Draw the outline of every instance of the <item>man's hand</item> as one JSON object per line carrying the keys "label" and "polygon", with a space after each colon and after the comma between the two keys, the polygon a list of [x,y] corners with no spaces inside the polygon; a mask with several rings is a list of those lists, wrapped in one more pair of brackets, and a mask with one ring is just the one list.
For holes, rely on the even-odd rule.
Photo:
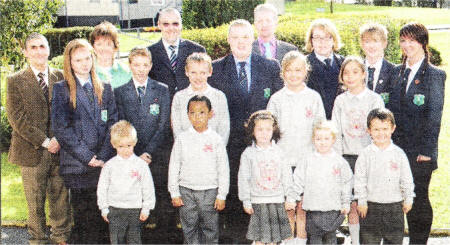
{"label": "man's hand", "polygon": [[412,204],[407,204],[403,203],[403,205],[402,209],[405,214],[407,214],[412,208]]}
{"label": "man's hand", "polygon": [[172,198],[172,205],[175,207],[179,207],[184,206],[184,204],[181,198],[182,197],[174,197],[176,198]]}
{"label": "man's hand", "polygon": [[102,167],[104,166],[104,162],[101,160],[96,159],[96,156],[94,156],[88,164],[89,166],[94,167]]}
{"label": "man's hand", "polygon": [[368,210],[368,206],[367,205],[363,206],[358,205],[357,210],[361,217],[364,218],[365,218]]}
{"label": "man's hand", "polygon": [[146,152],[142,153],[144,154],[141,154],[140,158],[146,162],[148,164],[150,164],[152,160],[152,158],[150,154]]}
{"label": "man's hand", "polygon": [[106,216],[102,216],[103,220],[108,223],[109,223],[109,221],[107,217],[107,214]]}
{"label": "man's hand", "polygon": [[47,150],[51,153],[54,154],[58,152],[60,150],[60,146],[56,138],[54,136],[49,142]]}
{"label": "man's hand", "polygon": [[147,219],[149,216],[145,214],[141,213],[140,216],[140,221],[144,222],[146,219],[147,221]]}
{"label": "man's hand", "polygon": [[214,208],[218,211],[222,211],[225,207],[225,200],[216,199],[214,204]]}
{"label": "man's hand", "polygon": [[423,162],[427,162],[431,161],[431,157],[426,156],[422,155],[418,155],[416,160],[418,163]]}

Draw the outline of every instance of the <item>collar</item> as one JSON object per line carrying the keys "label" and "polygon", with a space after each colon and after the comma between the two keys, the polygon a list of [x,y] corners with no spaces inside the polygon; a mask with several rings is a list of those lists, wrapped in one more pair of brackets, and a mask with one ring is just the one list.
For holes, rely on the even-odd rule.
{"label": "collar", "polygon": [[124,158],[118,155],[116,155],[117,159],[121,161],[127,161],[132,159],[136,157],[137,157],[134,153],[128,158]]}
{"label": "collar", "polygon": [[284,89],[286,94],[289,95],[297,95],[301,94],[305,92],[307,88],[306,84],[304,84],[304,88],[301,90],[297,92],[291,90],[286,86],[282,89]]}
{"label": "collar", "polygon": [[188,95],[203,95],[208,94],[211,89],[211,86],[208,84],[206,84],[206,89],[203,91],[202,92],[194,91],[191,85],[189,85],[186,89]]}
{"label": "collar", "polygon": [[409,66],[407,61],[406,63],[406,68],[410,68],[411,69],[410,78],[412,74],[416,74],[423,62],[425,58],[424,56],[420,61],[415,63],[414,65],[410,66]]}
{"label": "collar", "polygon": [[[167,43],[164,39],[161,39],[164,47],[167,53],[170,53],[171,51],[169,47],[171,44]],[[174,42],[176,43],[172,45],[175,45],[176,47],[175,51],[177,54],[179,49],[180,43],[180,38],[179,38]]]}
{"label": "collar", "polygon": [[377,72],[381,71],[381,69],[384,57],[382,57],[373,65],[368,64],[367,58],[365,61],[365,64],[367,68],[371,68],[369,67],[375,68],[375,72]]}
{"label": "collar", "polygon": [[272,139],[271,144],[268,148],[262,148],[257,145],[255,141],[252,142],[252,146],[257,150],[260,151],[264,151],[273,149],[273,148],[276,144],[277,143],[273,140]]}
{"label": "collar", "polygon": [[[276,41],[275,37],[273,38],[272,38],[269,42],[272,47],[275,47],[276,45]],[[261,47],[263,46],[265,42],[260,38],[257,39],[257,40],[260,47]]]}
{"label": "collar", "polygon": [[315,148],[313,153],[315,156],[322,157],[334,157],[337,153],[333,150],[335,149],[331,149],[329,153],[324,154],[320,153],[319,153]]}
{"label": "collar", "polygon": [[381,149],[372,142],[368,147],[370,147],[371,150],[375,152],[379,152],[390,151],[394,149],[394,145],[391,139],[391,142],[389,146],[385,149]]}
{"label": "collar", "polygon": [[[252,57],[251,53],[248,58],[245,60],[246,64],[245,68],[246,66],[246,68],[250,66],[251,60],[251,55]],[[233,54],[233,58],[235,62],[236,67],[239,69],[240,67],[239,62],[240,62],[242,61],[238,61],[234,56]]]}
{"label": "collar", "polygon": [[138,82],[133,78],[132,78],[134,85],[136,89],[141,86],[144,86],[145,90],[146,89],[149,82],[149,78],[147,78],[146,82],[143,83],[145,84],[142,84]]}
{"label": "collar", "polygon": [[366,87],[365,87],[362,92],[358,93],[360,94],[355,95],[351,93],[349,92],[351,91],[346,91],[347,96],[351,99],[357,98],[358,99],[363,99],[368,92],[370,90]]}
{"label": "collar", "polygon": [[325,64],[325,59],[329,58],[331,60],[331,64],[333,64],[334,60],[334,53],[332,52],[329,57],[322,56],[314,52],[317,58],[318,59]]}
{"label": "collar", "polygon": [[39,81],[38,73],[39,75],[39,73],[43,73],[44,75],[44,80],[47,81],[48,81],[49,73],[49,67],[47,66],[45,70],[42,72],[38,70],[32,66],[30,64],[30,67],[38,81]]}
{"label": "collar", "polygon": [[91,77],[89,76],[90,77],[86,80],[84,80],[75,75],[75,76],[79,82],[82,87],[87,83],[90,83],[92,85]]}
{"label": "collar", "polygon": [[209,126],[205,131],[201,132],[201,133],[195,130],[192,125],[191,125],[189,129],[188,128],[189,132],[191,132],[198,135],[202,135],[209,134],[211,130]]}

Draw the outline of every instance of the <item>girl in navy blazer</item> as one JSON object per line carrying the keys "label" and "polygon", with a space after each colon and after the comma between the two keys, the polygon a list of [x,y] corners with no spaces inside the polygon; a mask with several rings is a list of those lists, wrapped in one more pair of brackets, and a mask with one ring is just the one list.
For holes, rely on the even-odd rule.
{"label": "girl in navy blazer", "polygon": [[96,195],[96,190],[101,167],[114,154],[110,141],[109,129],[112,124],[117,121],[117,113],[113,93],[109,84],[103,84],[98,78],[95,72],[93,50],[90,44],[85,39],[75,39],[67,44],[64,54],[64,80],[54,85],[53,89],[52,112],[51,116],[52,122],[52,129],[61,146],[60,155],[60,173],[64,180],[66,186],[70,191],[70,202],[74,211],[74,227],[72,233],[72,243],[91,244],[108,242],[107,237],[107,226],[102,220],[97,204]]}
{"label": "girl in navy blazer", "polygon": [[397,123],[397,128],[393,136],[393,141],[404,150],[408,157],[413,175],[416,195],[414,199],[412,209],[408,212],[407,217],[409,230],[410,244],[426,244],[429,235],[433,217],[432,209],[428,195],[428,189],[433,169],[437,169],[438,143],[444,99],[444,86],[446,78],[446,73],[429,63],[430,54],[428,50],[429,36],[426,27],[418,23],[410,23],[403,26],[400,31],[400,45],[403,55],[403,62],[393,71],[397,81],[392,94],[393,99],[392,107]]}

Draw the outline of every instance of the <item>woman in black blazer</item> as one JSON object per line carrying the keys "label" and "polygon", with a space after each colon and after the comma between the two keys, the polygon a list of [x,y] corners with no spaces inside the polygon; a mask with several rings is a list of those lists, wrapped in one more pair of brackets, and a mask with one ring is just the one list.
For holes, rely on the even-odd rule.
{"label": "woman in black blazer", "polygon": [[397,81],[392,94],[393,103],[390,108],[394,113],[397,124],[397,128],[393,138],[394,142],[404,150],[408,157],[413,175],[416,195],[412,208],[407,214],[408,225],[409,229],[410,244],[426,244],[430,232],[433,216],[432,208],[428,195],[428,190],[433,169],[437,169],[438,143],[444,99],[444,86],[446,78],[446,73],[429,63],[430,54],[428,49],[429,37],[426,27],[418,23],[410,23],[403,26],[400,31],[400,45],[403,56],[403,62],[394,71]]}

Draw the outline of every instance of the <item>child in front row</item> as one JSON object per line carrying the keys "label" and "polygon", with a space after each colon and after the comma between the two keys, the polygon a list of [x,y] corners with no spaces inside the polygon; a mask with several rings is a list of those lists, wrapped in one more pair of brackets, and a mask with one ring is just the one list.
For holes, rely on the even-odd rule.
{"label": "child in front row", "polygon": [[[372,109],[379,108],[384,108],[384,103],[380,95],[374,92],[366,87],[366,69],[361,57],[350,56],[345,59],[342,65],[339,78],[347,90],[336,98],[335,103],[333,108],[332,119],[338,130],[335,147],[336,151],[344,157],[350,165],[353,172],[355,163],[359,154],[364,148],[370,144],[371,140],[366,127],[366,120],[367,116]],[[357,204],[355,200],[352,203],[348,221],[352,244],[359,244],[359,221],[356,208]]]}
{"label": "child in front row", "polygon": [[[291,51],[283,57],[281,75],[285,83],[285,87],[273,95],[268,102],[267,110],[271,112],[278,120],[281,133],[281,137],[278,144],[285,154],[286,158],[286,164],[294,170],[299,160],[309,153],[313,152],[312,139],[312,131],[314,122],[325,118],[325,113],[322,101],[320,96],[316,91],[306,87],[305,81],[309,67],[305,56],[298,51]],[[294,241],[298,241],[302,244],[306,244],[307,237],[305,229],[306,216],[300,200],[295,210],[288,211],[288,216],[290,221],[291,229],[294,235],[297,229],[297,235]]]}
{"label": "child in front row", "polygon": [[295,208],[295,199],[297,198],[289,193],[292,182],[292,173],[290,168],[285,162],[284,152],[275,144],[280,138],[280,131],[275,117],[268,111],[261,110],[256,112],[251,115],[246,126],[247,133],[249,140],[249,145],[242,154],[238,175],[238,192],[239,198],[243,203],[244,211],[251,216],[246,237],[250,240],[254,241],[258,244],[273,244],[278,243],[292,236],[286,209],[291,210]]}
{"label": "child in front row", "polygon": [[117,150],[117,155],[108,161],[102,168],[97,188],[98,204],[104,220],[109,223],[110,237],[111,244],[141,244],[141,222],[143,222],[148,218],[150,210],[154,208],[155,204],[155,195],[153,182],[151,173],[147,164],[144,160],[134,154],[133,150],[137,142],[137,133],[134,127],[128,121],[122,120],[111,126],[111,144]]}
{"label": "child in front row", "polygon": [[382,239],[384,244],[402,244],[404,231],[404,213],[408,213],[412,206],[414,195],[414,185],[411,171],[407,156],[402,149],[392,143],[391,137],[396,127],[393,114],[387,109],[374,109],[368,114],[367,123],[368,130],[372,138],[372,143],[362,151],[357,160],[355,172],[355,196],[358,200],[358,211],[361,217],[361,244],[380,244]]}
{"label": "child in front row", "polygon": [[334,125],[331,121],[322,121],[315,124],[312,137],[315,151],[306,156],[297,166],[294,172],[293,180],[294,182],[293,189],[297,197],[303,193],[303,208],[306,212],[306,231],[308,236],[309,244],[337,244],[336,230],[342,223],[350,208],[352,172],[346,160],[339,154],[333,150],[333,144],[335,143],[337,131]]}
{"label": "child in front row", "polygon": [[229,187],[229,164],[225,146],[222,137],[213,130],[209,128],[208,123],[212,116],[211,102],[207,97],[196,95],[189,100],[187,104],[187,113],[192,126],[187,130],[178,135],[175,140],[170,159],[168,181],[168,188],[172,198],[172,206],[180,208],[180,215],[184,238],[184,243],[189,244],[217,244],[219,240],[219,216],[218,212],[225,208],[225,202]]}

